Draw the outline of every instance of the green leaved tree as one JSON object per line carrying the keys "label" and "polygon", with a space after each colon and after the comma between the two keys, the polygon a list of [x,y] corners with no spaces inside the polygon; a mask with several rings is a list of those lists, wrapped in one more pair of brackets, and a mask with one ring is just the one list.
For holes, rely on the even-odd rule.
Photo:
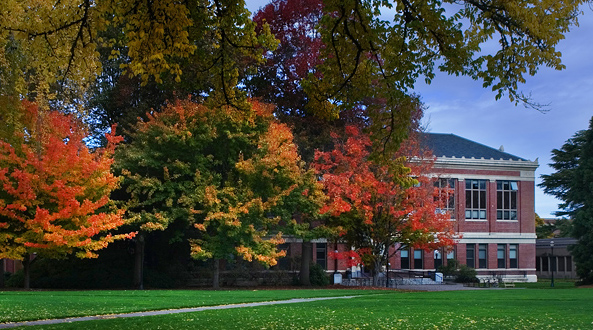
{"label": "green leaved tree", "polygon": [[572,219],[572,236],[578,240],[577,244],[570,247],[570,251],[574,258],[577,269],[577,273],[583,283],[593,283],[593,117],[588,129],[579,131],[560,148],[552,150],[552,161],[550,165],[556,172],[549,175],[542,175],[542,182],[539,186],[543,188],[545,193],[555,196],[563,202],[558,206],[562,210],[556,213],[560,216],[567,216]]}
{"label": "green leaved tree", "polygon": [[[185,100],[166,106],[160,113],[149,114],[148,120],[139,122],[130,136],[131,142],[119,149],[116,155],[117,165],[125,178],[123,184],[126,190],[122,198],[127,203],[130,222],[138,224],[141,235],[157,230],[165,230],[174,222],[185,223],[179,228],[187,228],[179,236],[190,241],[193,258],[215,261],[213,287],[219,286],[219,264],[221,260],[231,261],[237,257],[271,266],[285,253],[277,249],[277,245],[283,242],[280,224],[290,222],[297,209],[315,211],[316,199],[324,197],[312,172],[306,172],[292,140],[292,132],[273,118],[271,106],[253,102],[251,111],[242,112],[230,107],[209,108]],[[137,284],[141,283],[140,272],[135,275]]]}

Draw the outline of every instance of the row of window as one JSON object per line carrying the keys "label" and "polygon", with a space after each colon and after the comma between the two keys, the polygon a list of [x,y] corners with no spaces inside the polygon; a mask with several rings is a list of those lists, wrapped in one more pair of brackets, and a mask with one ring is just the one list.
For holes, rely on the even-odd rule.
{"label": "row of window", "polygon": [[[422,269],[424,268],[423,263],[423,250],[414,250],[413,253],[413,268],[416,269]],[[400,251],[401,259],[401,269],[410,269],[410,261],[411,263],[410,256],[410,251],[407,249]]]}
{"label": "row of window", "polygon": [[[479,269],[482,268],[488,268],[488,244],[466,244],[466,264],[470,267]],[[497,244],[497,268],[513,268],[518,268],[518,244]],[[507,251],[508,253],[508,267],[507,266]],[[508,245],[508,251],[506,250]],[[476,253],[476,248],[477,250],[477,256]]]}
{"label": "row of window", "polygon": [[[474,219],[485,220],[487,217],[487,180],[481,180],[465,179],[465,219]],[[518,185],[516,181],[501,180],[496,181],[497,187],[497,220],[518,220],[517,211]],[[449,212],[454,219],[455,215],[455,192],[456,179],[440,179],[435,182],[435,186],[444,191],[448,191],[447,196],[442,196],[445,202],[443,210]]]}
{"label": "row of window", "polygon": [[553,256],[555,257],[548,256],[536,257],[536,271],[541,271],[546,272],[550,271],[559,272],[572,272],[573,267],[572,266],[572,260],[571,256]]}
{"label": "row of window", "polygon": [[[470,267],[478,269],[488,269],[488,244],[466,244],[466,264]],[[518,268],[518,244],[497,244],[497,268]],[[422,269],[423,267],[422,250],[414,250],[413,255],[413,269]],[[401,250],[401,269],[410,269],[410,255],[409,250]],[[437,268],[443,264],[443,260],[441,251],[435,249],[434,254],[434,267]],[[454,259],[455,257],[454,251],[447,252],[446,259]]]}
{"label": "row of window", "polygon": [[[488,244],[466,244],[466,262],[467,266],[478,269],[488,269]],[[497,268],[518,268],[518,244],[497,244]],[[413,269],[424,269],[423,254],[423,250],[414,250],[411,257],[409,249],[404,249],[400,251],[401,269],[411,269],[413,264]],[[325,269],[327,268],[327,243],[317,243],[315,251],[316,258],[316,262]],[[443,253],[439,250],[434,250],[434,267],[437,268],[443,264]],[[536,268],[540,269],[540,265],[543,270],[547,272],[548,266],[548,259],[546,258],[544,262],[539,260],[543,258],[538,258],[538,263]],[[455,259],[455,251],[449,251],[446,255],[447,260]],[[559,270],[564,271],[564,262],[561,267],[559,263]]]}

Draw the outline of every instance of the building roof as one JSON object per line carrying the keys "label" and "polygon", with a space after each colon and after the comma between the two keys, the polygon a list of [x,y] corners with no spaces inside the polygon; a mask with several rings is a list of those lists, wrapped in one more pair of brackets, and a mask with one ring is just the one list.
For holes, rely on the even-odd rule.
{"label": "building roof", "polygon": [[538,239],[536,241],[536,246],[539,247],[544,247],[542,248],[550,247],[550,242],[554,240],[554,246],[557,247],[564,247],[576,244],[578,241],[577,239],[568,237],[554,237],[556,238]]}
{"label": "building roof", "polygon": [[482,159],[480,158],[489,159],[518,160],[525,161],[525,159],[479,143],[453,134],[433,133],[424,133],[421,138],[422,144],[426,147],[433,151],[434,156],[439,157],[471,158]]}

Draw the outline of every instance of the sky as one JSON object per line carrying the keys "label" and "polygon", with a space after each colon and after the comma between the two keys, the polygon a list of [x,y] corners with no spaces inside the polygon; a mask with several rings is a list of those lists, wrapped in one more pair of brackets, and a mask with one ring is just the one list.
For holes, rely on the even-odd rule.
{"label": "sky", "polygon": [[[550,105],[545,113],[510,102],[507,96],[495,101],[495,92],[483,88],[481,82],[465,77],[448,76],[444,73],[438,73],[430,85],[418,82],[415,90],[427,108],[423,122],[431,133],[451,133],[498,149],[502,144],[505,152],[533,161],[537,160],[539,164],[536,174],[536,184],[541,182],[540,175],[554,173],[550,166],[552,149],[558,149],[579,130],[587,129],[593,114],[593,45],[593,10],[588,4],[582,7],[583,14],[579,18],[579,27],[573,27],[556,48],[562,53],[562,61],[566,69],[559,71],[543,67],[536,75],[527,77],[527,81],[520,89],[537,103]],[[535,195],[535,210],[542,218],[552,218],[560,201],[543,193],[542,189],[536,186]],[[247,0],[247,7],[253,13],[270,1],[263,0]]]}

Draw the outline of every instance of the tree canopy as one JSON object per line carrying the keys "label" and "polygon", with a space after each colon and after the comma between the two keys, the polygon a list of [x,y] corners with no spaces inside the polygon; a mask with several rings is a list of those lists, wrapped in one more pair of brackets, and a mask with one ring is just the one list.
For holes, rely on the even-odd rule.
{"label": "tree canopy", "polygon": [[236,104],[246,97],[237,86],[239,80],[252,65],[262,62],[263,49],[275,47],[275,40],[270,33],[255,34],[253,23],[243,1],[211,1],[193,0],[188,3],[168,0],[146,1],[142,0],[112,1],[67,0],[56,4],[51,1],[26,1],[8,0],[0,10],[0,63],[3,68],[0,78],[3,83],[10,82],[16,94],[53,99],[56,92],[78,90],[80,95],[101,71],[98,47],[111,47],[110,58],[122,58],[120,65],[129,75],[138,76],[145,85],[151,79],[159,83],[167,79],[180,83],[184,73],[184,84],[194,83],[196,92],[209,94],[213,103]]}
{"label": "tree canopy", "polygon": [[279,222],[292,223],[293,215],[299,210],[303,213],[315,214],[324,197],[312,171],[305,171],[288,127],[274,120],[271,106],[253,101],[252,111],[241,112],[228,106],[211,108],[188,101],[180,101],[148,116],[148,121],[140,121],[131,135],[131,142],[117,151],[117,166],[125,178],[122,184],[126,191],[122,198],[126,202],[132,223],[137,223],[142,231],[164,230],[173,222],[183,222],[197,230],[182,233],[184,239],[190,239],[192,257],[199,259],[231,261],[237,257],[271,266],[275,265],[284,252],[277,249],[277,245],[283,242]]}
{"label": "tree canopy", "polygon": [[255,94],[277,99],[283,113],[300,116],[306,113],[313,113],[324,118],[335,118],[355,109],[363,111],[372,132],[375,150],[389,149],[385,156],[396,150],[407,134],[407,126],[414,111],[413,91],[418,79],[430,82],[439,71],[449,74],[469,76],[495,91],[497,99],[506,94],[513,101],[538,108],[538,104],[523,94],[519,88],[527,75],[534,75],[542,65],[561,70],[560,54],[554,48],[576,19],[580,2],[560,3],[553,1],[514,2],[502,1],[407,1],[313,0],[304,2],[295,0],[277,0],[262,8],[253,19],[260,24],[267,23],[280,42],[277,51],[269,53],[267,65],[263,65],[254,82]]}
{"label": "tree canopy", "polygon": [[[506,93],[513,100],[530,101],[521,94],[519,85],[525,81],[525,76],[535,74],[542,65],[561,70],[560,54],[555,47],[572,25],[576,24],[580,6],[584,1],[535,0],[523,2],[468,0],[427,1],[406,0],[394,2],[379,0],[325,0],[322,5],[311,3],[303,8],[311,11],[310,20],[298,25],[300,37],[319,36],[321,42],[313,41],[312,57],[309,62],[316,65],[305,72],[300,60],[296,60],[294,68],[301,75],[303,92],[307,94],[309,110],[323,117],[333,118],[343,111],[359,106],[369,109],[375,140],[395,150],[407,134],[406,126],[410,116],[409,97],[418,79],[432,80],[438,69],[448,74],[468,75],[495,90],[497,99]],[[243,1],[195,0],[184,2],[169,0],[129,0],[116,2],[112,0],[23,1],[7,0],[0,10],[0,77],[2,92],[35,97],[53,97],[56,91],[85,88],[100,71],[97,47],[103,45],[113,48],[111,57],[123,59],[120,66],[146,83],[151,79],[157,82],[169,79],[183,85],[194,84],[195,95],[208,96],[211,105],[230,104],[245,106],[244,80],[262,64],[267,50],[273,50],[277,44],[265,23],[258,34]],[[104,37],[101,33],[109,29],[116,30],[116,37]]]}
{"label": "tree canopy", "polygon": [[554,196],[563,202],[558,207],[563,211],[558,211],[557,215],[569,217],[572,221],[572,236],[578,239],[578,243],[570,248],[576,264],[578,275],[584,283],[593,283],[593,233],[593,117],[589,125],[588,129],[578,132],[559,149],[552,150],[552,162],[550,166],[557,172],[547,175],[542,175],[542,181],[540,185],[546,193]]}

